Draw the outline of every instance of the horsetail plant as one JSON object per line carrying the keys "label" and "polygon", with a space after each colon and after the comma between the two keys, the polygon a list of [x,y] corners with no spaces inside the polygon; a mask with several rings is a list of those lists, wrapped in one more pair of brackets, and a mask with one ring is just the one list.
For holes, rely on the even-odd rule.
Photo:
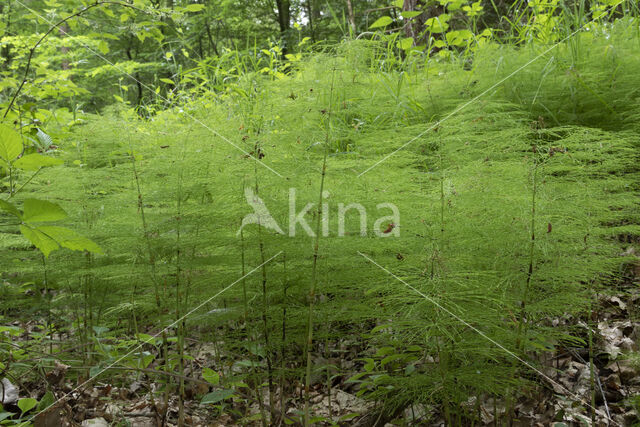
{"label": "horsetail plant", "polygon": [[329,105],[327,110],[324,149],[321,171],[318,208],[316,222],[314,243],[313,248],[312,273],[308,297],[307,336],[305,344],[306,363],[304,407],[304,426],[310,426],[310,406],[309,408],[312,364],[313,324],[313,314],[318,271],[319,243],[321,231],[321,225],[323,214],[323,210],[324,186],[325,182],[330,139],[331,137],[331,118],[333,106],[333,95],[335,79],[335,67],[332,71],[329,99]]}

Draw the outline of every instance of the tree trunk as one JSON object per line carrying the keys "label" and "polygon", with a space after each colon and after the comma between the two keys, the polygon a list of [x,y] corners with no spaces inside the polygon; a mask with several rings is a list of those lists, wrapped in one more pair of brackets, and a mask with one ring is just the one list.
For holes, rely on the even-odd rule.
{"label": "tree trunk", "polygon": [[212,36],[210,27],[209,22],[206,22],[206,29],[207,35],[209,42],[210,54],[211,56],[211,49],[219,57],[219,53],[217,48],[217,44],[214,40]]}
{"label": "tree trunk", "polygon": [[[425,19],[423,15],[418,16],[407,20],[404,28],[405,30],[406,37],[412,37],[414,41],[414,45],[418,44],[419,39],[421,39],[424,28]],[[420,10],[420,0],[404,0],[403,7],[403,12],[415,11]]]}
{"label": "tree trunk", "polygon": [[289,36],[288,38],[290,27],[290,0],[276,0],[277,9],[278,13],[278,19],[280,30],[281,37],[284,43],[283,50],[282,48],[283,54],[285,56],[288,50],[287,47]]}
{"label": "tree trunk", "polygon": [[[61,65],[62,70],[68,70],[70,67],[70,63],[67,57],[68,51],[69,53],[69,48],[64,46],[60,48],[60,50],[63,55],[63,59]],[[61,37],[65,37],[69,35],[70,28],[69,27],[67,23],[65,23],[59,27],[59,33]]]}
{"label": "tree trunk", "polygon": [[314,14],[312,0],[308,0],[305,2],[307,17],[308,15],[310,34],[311,39],[315,44],[316,38],[315,40],[314,23],[315,19]]}
{"label": "tree trunk", "polygon": [[290,28],[290,0],[276,0],[277,9],[278,13],[278,19],[280,30],[281,35],[284,37]]}
{"label": "tree trunk", "polygon": [[347,11],[349,23],[351,30],[352,36],[356,36],[356,27],[355,16],[353,10],[352,1],[350,0],[346,0],[347,6]]}

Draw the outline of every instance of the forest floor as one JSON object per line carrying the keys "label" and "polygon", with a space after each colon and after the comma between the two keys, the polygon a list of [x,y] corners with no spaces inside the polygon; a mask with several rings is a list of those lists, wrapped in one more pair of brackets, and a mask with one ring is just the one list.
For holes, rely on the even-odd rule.
{"label": "forest floor", "polygon": [[[72,396],[68,401],[41,414],[34,420],[35,426],[87,426],[104,427],[114,425],[138,427],[153,427],[161,425],[178,425],[178,400],[175,395],[151,398],[149,391],[159,387],[149,378],[135,373],[119,379],[120,387],[106,381],[98,381],[80,390],[68,378],[69,365],[56,362],[56,367],[46,373],[48,384],[37,381],[21,383],[20,387],[31,395],[42,395],[48,389],[59,395],[71,392]],[[618,295],[599,298],[599,308],[594,314],[594,322],[597,326],[594,338],[597,345],[594,349],[595,370],[597,383],[595,425],[634,425],[639,418],[634,398],[640,395],[640,362],[620,356],[637,350],[640,333],[640,321],[630,321],[630,312],[637,310],[640,303],[640,256],[632,254],[638,258],[635,264],[627,264],[630,281],[622,287]],[[563,387],[559,387],[541,376],[537,379],[544,385],[530,395],[518,399],[514,406],[515,425],[530,426],[592,425],[590,415],[584,412],[584,402],[575,397],[590,398],[589,348],[576,347],[548,353],[537,363],[542,372]],[[446,424],[438,408],[413,405],[396,414],[384,415],[377,411],[374,404],[356,396],[354,385],[343,380],[350,376],[346,372],[343,379],[333,384],[331,390],[321,384],[316,385],[312,394],[312,413],[340,425],[368,426],[379,425],[387,426],[408,425],[441,426]],[[227,414],[213,414],[195,398],[209,391],[211,385],[202,380],[202,370],[197,366],[206,366],[219,350],[215,343],[194,342],[188,345],[188,353],[195,355],[193,363],[183,372],[187,381],[185,409],[185,424],[191,426],[260,425],[260,409],[252,395],[229,403],[234,412],[245,414],[241,419]],[[503,417],[508,404],[506,400],[488,398],[478,403],[472,399],[467,404],[478,409],[484,425],[494,425],[497,413],[499,420]],[[304,384],[288,384],[286,424],[294,426],[305,404],[302,396]],[[580,321],[575,319],[552,319],[553,324]],[[363,349],[353,348],[352,353],[359,354]],[[19,325],[28,330],[30,325]],[[275,416],[282,415],[276,408]],[[319,425],[332,424],[325,421]],[[278,389],[275,396],[280,399]]]}

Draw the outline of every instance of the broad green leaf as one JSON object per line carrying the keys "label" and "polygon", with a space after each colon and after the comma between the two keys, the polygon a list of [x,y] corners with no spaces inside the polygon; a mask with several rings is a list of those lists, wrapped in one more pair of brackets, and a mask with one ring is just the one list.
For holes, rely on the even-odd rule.
{"label": "broad green leaf", "polygon": [[394,354],[390,355],[381,360],[380,365],[382,367],[383,367],[387,364],[396,360],[402,359],[403,357],[403,355],[399,354]]}
{"label": "broad green leaf", "polygon": [[24,237],[28,240],[47,257],[48,257],[50,253],[58,249],[59,249],[59,245],[54,240],[43,233],[37,230],[24,225],[20,225],[20,230]]}
{"label": "broad green leaf", "polygon": [[44,410],[50,406],[55,402],[55,398],[52,392],[51,391],[47,391],[41,399],[38,405],[38,410],[39,412]]}
{"label": "broad green leaf", "polygon": [[224,390],[217,390],[213,392],[209,393],[202,398],[201,404],[213,404],[229,398],[235,394],[233,390],[222,389]]}
{"label": "broad green leaf", "polygon": [[139,367],[143,369],[147,368],[155,358],[156,357],[152,354],[148,352],[144,352],[141,357],[137,359],[136,364]]}
{"label": "broad green leaf", "polygon": [[398,41],[396,46],[400,49],[404,50],[408,50],[413,46],[414,40],[412,37],[408,37],[410,38],[405,38]]}
{"label": "broad green leaf", "polygon": [[404,0],[393,0],[391,4],[397,8],[403,8],[404,2]]}
{"label": "broad green leaf", "polygon": [[23,150],[20,134],[11,127],[4,124],[0,124],[0,159],[10,162],[17,158],[21,154]]}
{"label": "broad green leaf", "polygon": [[410,19],[418,16],[422,14],[424,12],[422,11],[403,11],[405,12],[401,12],[401,16],[406,19]]}
{"label": "broad green leaf", "polygon": [[10,412],[0,412],[0,422],[14,415],[14,413]]}
{"label": "broad green leaf", "polygon": [[348,421],[359,416],[361,414],[355,413],[349,413],[344,415],[339,418],[339,421]]}
{"label": "broad green leaf", "polygon": [[12,204],[4,200],[0,199],[0,209],[6,212],[10,213],[18,218],[22,219],[22,216],[19,210]]}
{"label": "broad green leaf", "polygon": [[110,17],[115,17],[115,15],[113,11],[108,8],[101,8],[104,14]]}
{"label": "broad green leaf", "polygon": [[97,39],[101,37],[113,40],[119,40],[119,36],[118,38],[116,35],[109,33],[91,33],[87,36]]}
{"label": "broad green leaf", "polygon": [[462,6],[468,0],[438,0],[438,1],[441,5],[446,7],[449,11],[454,11],[459,10]]}
{"label": "broad green leaf", "polygon": [[370,29],[385,27],[389,25],[393,22],[392,18],[388,16],[384,16],[375,21],[369,28]]}
{"label": "broad green leaf", "polygon": [[35,407],[38,403],[39,402],[35,399],[31,398],[23,398],[18,401],[17,405],[21,410],[23,414],[29,411]]}
{"label": "broad green leaf", "polygon": [[204,368],[202,373],[203,379],[214,386],[219,384],[220,378],[219,374],[213,370],[209,368]]}
{"label": "broad green leaf", "polygon": [[303,45],[310,40],[312,39],[309,37],[304,37],[298,44],[299,47]]}
{"label": "broad green leaf", "polygon": [[346,383],[363,382],[359,379],[369,374],[368,373],[368,372],[360,372],[347,379],[346,382]]}
{"label": "broad green leaf", "polygon": [[102,254],[103,252],[100,246],[91,240],[68,228],[57,226],[39,226],[38,230],[51,238],[61,246],[76,251],[87,251]]}
{"label": "broad green leaf", "polygon": [[93,326],[92,328],[94,332],[97,336],[100,336],[105,333],[109,331],[109,329],[108,327],[100,326]]}
{"label": "broad green leaf", "polygon": [[389,346],[386,346],[379,348],[376,353],[376,356],[380,356],[380,357],[392,354],[396,351],[393,347]]}
{"label": "broad green leaf", "polygon": [[463,46],[467,44],[467,41],[473,38],[473,33],[468,30],[458,30],[454,31],[446,32],[446,39],[449,45],[454,46]]}
{"label": "broad green leaf", "polygon": [[467,14],[469,17],[473,17],[477,16],[481,14],[483,10],[483,8],[480,1],[474,3],[470,6],[464,6],[463,9]]}
{"label": "broad green leaf", "polygon": [[90,378],[96,377],[104,371],[100,365],[96,365],[96,366],[91,367],[89,373]]}
{"label": "broad green leaf", "polygon": [[158,79],[162,82],[163,82],[167,84],[175,85],[175,82],[173,80],[166,78],[162,78]]}
{"label": "broad green leaf", "polygon": [[371,358],[365,358],[364,361],[365,361],[364,368],[366,372],[372,372],[375,367],[375,361]]}
{"label": "broad green leaf", "polygon": [[43,167],[59,165],[65,163],[60,159],[59,159],[41,155],[37,153],[34,153],[23,156],[14,162],[14,166],[24,170],[35,171]]}
{"label": "broad green leaf", "polygon": [[435,33],[441,33],[445,31],[449,28],[447,21],[449,20],[450,16],[446,14],[441,14],[440,16],[427,19],[425,25],[429,30],[430,32]]}
{"label": "broad green leaf", "polygon": [[42,200],[34,199],[27,199],[24,201],[23,214],[23,221],[28,223],[57,221],[66,219],[68,215],[58,204]]}
{"label": "broad green leaf", "polygon": [[184,9],[185,11],[190,12],[198,12],[204,9],[206,7],[202,4],[190,4],[184,7]]}
{"label": "broad green leaf", "polygon": [[102,40],[98,43],[98,49],[103,55],[108,53],[110,51],[109,46],[109,45],[106,41]]}

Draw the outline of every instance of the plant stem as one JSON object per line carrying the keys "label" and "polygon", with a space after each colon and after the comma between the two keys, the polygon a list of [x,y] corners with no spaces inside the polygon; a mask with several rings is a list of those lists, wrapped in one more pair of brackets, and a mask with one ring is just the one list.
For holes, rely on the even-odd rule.
{"label": "plant stem", "polygon": [[281,348],[281,370],[280,393],[280,410],[282,414],[286,414],[285,399],[285,391],[286,365],[285,361],[286,353],[286,349],[285,345],[286,341],[286,326],[287,304],[287,289],[288,285],[286,263],[286,252],[283,256],[283,271],[284,275],[283,288],[282,317],[282,325]]}
{"label": "plant stem", "polygon": [[317,269],[319,250],[319,241],[320,237],[323,199],[324,186],[326,174],[327,163],[330,135],[332,107],[335,76],[335,68],[332,74],[329,101],[329,105],[327,113],[327,125],[325,135],[325,145],[321,174],[318,209],[316,222],[315,239],[313,249],[313,256],[312,275],[309,293],[309,301],[307,323],[307,339],[305,344],[306,364],[305,389],[304,423],[305,427],[310,425],[310,410],[309,406],[312,362],[313,326],[313,314],[316,288],[317,284]]}
{"label": "plant stem", "polygon": [[532,278],[534,272],[535,254],[535,236],[536,214],[537,181],[538,163],[534,163],[533,176],[533,185],[531,197],[531,213],[530,230],[529,263],[521,304],[521,308],[518,323],[517,346],[518,350],[522,350],[523,343],[521,334],[525,332],[526,328],[524,326],[526,322],[526,306]]}
{"label": "plant stem", "polygon": [[156,304],[158,309],[160,308],[160,301],[159,288],[156,271],[155,259],[150,240],[147,221],[146,220],[144,206],[140,183],[139,175],[137,170],[135,156],[133,152],[133,148],[131,146],[131,154],[130,154],[137,192],[138,202],[138,209],[140,213],[142,223],[145,242],[147,246],[149,261],[154,288]]}
{"label": "plant stem", "polygon": [[[266,261],[264,243],[262,236],[262,229],[261,224],[258,224],[258,239],[261,262],[262,284],[262,314],[263,332],[265,344],[265,357],[267,368],[269,402],[270,408],[275,408],[274,404],[273,387],[273,371],[270,350],[270,344],[268,322],[268,315],[267,280]],[[254,162],[255,184],[255,193],[257,197],[259,193],[257,162]],[[259,143],[256,141],[254,152],[259,156]],[[272,422],[274,414],[271,410]],[[257,133],[259,134],[259,129]]]}
{"label": "plant stem", "polygon": [[596,425],[596,414],[595,410],[596,406],[595,374],[594,360],[593,356],[593,335],[591,323],[593,316],[593,281],[590,279],[588,292],[589,301],[589,306],[587,323],[589,357],[590,377],[591,399],[591,405],[590,412],[592,425]]}
{"label": "plant stem", "polygon": [[[177,341],[179,357],[179,371],[181,375],[184,373],[184,349],[185,319],[181,320],[183,300],[181,285],[181,244],[180,239],[181,235],[182,197],[182,167],[179,173],[177,199],[176,234],[176,320],[178,321],[177,330]],[[178,420],[178,427],[184,427],[184,410],[185,384],[184,378],[179,378],[179,397]]]}

